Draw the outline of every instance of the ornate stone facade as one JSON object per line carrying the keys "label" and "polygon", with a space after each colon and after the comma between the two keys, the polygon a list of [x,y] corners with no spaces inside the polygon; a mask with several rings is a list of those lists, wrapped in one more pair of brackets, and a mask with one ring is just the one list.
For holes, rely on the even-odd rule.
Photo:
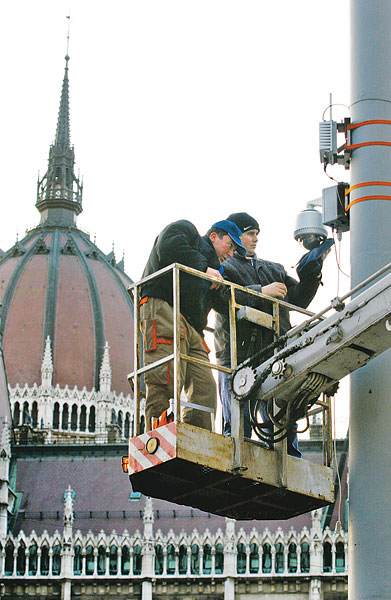
{"label": "ornate stone facade", "polygon": [[[41,443],[104,443],[130,439],[135,430],[135,412],[131,395],[118,394],[111,390],[110,348],[106,341],[100,372],[99,391],[83,389],[54,386],[52,384],[53,365],[51,351],[50,336],[46,340],[41,369],[42,376],[40,384],[36,383],[31,387],[26,384],[22,387],[18,384],[14,387],[9,386],[9,391],[16,443],[36,442]],[[142,414],[144,409],[145,399],[141,403]],[[144,417],[143,413],[141,417],[143,426]]]}
{"label": "ornate stone facade", "polygon": [[[198,597],[212,599],[274,598],[280,600],[292,598],[315,600],[347,597],[347,534],[342,531],[336,533],[327,528],[322,532],[320,511],[313,511],[311,528],[296,531],[292,528],[285,532],[280,526],[274,533],[260,525],[247,532],[233,520],[226,519],[225,528],[212,533],[207,529],[200,532],[196,527],[191,533],[179,532],[171,529],[165,534],[157,527],[151,498],[147,499],[143,513],[143,530],[116,532],[88,532],[84,534],[73,528],[74,492],[69,487],[64,493],[63,527],[50,535],[45,531],[39,536],[33,531],[27,536],[22,532],[15,536],[9,534],[0,541],[0,559],[1,597],[28,596],[26,590],[35,597],[61,597],[65,600],[80,596],[88,600],[94,596],[124,598],[183,598],[187,600]],[[51,585],[52,591],[49,596],[45,596]]]}

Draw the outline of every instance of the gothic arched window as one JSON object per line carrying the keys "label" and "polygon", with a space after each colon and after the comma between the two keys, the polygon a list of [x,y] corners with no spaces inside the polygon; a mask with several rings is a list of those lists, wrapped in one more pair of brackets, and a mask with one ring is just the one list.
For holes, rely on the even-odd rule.
{"label": "gothic arched window", "polygon": [[84,405],[82,405],[80,413],[80,417],[79,428],[82,432],[86,431],[86,425],[87,421],[86,412],[86,406]]}
{"label": "gothic arched window", "polygon": [[37,565],[38,560],[37,553],[37,546],[34,542],[29,548],[28,570],[28,574],[31,575],[36,575],[37,573],[38,563]]}
{"label": "gothic arched window", "polygon": [[141,546],[137,545],[133,548],[133,575],[141,575],[142,569],[142,561]]}
{"label": "gothic arched window", "polygon": [[23,404],[22,420],[22,424],[30,424],[31,420],[30,414],[29,411],[29,406],[27,401],[26,400]]}
{"label": "gothic arched window", "polygon": [[67,403],[64,403],[63,407],[62,416],[61,426],[63,430],[67,430],[68,428],[69,412]]}
{"label": "gothic arched window", "polygon": [[297,572],[297,547],[295,543],[290,543],[288,549],[288,571],[289,573],[293,573]]}
{"label": "gothic arched window", "polygon": [[209,544],[205,544],[203,548],[203,573],[206,574],[210,574],[212,570],[212,550],[210,545]]}
{"label": "gothic arched window", "polygon": [[336,571],[339,572],[343,572],[345,569],[345,552],[344,543],[340,541],[336,545]]}
{"label": "gothic arched window", "polygon": [[73,569],[74,576],[75,575],[81,575],[82,571],[82,549],[80,545],[79,544],[75,546],[74,554]]}
{"label": "gothic arched window", "polygon": [[95,407],[93,406],[90,407],[89,417],[88,428],[89,432],[95,432]]}
{"label": "gothic arched window", "polygon": [[331,543],[327,542],[326,541],[323,545],[323,571],[326,572],[331,572],[332,570],[332,550]]}
{"label": "gothic arched window", "polygon": [[129,547],[125,545],[125,546],[122,547],[121,560],[121,574],[124,575],[128,575],[130,572],[130,552]]}
{"label": "gothic arched window", "polygon": [[176,555],[175,548],[173,544],[169,544],[167,548],[167,574],[171,575],[175,574],[176,562]]}
{"label": "gothic arched window", "polygon": [[16,574],[19,575],[24,575],[26,570],[26,553],[24,545],[22,544],[18,549],[17,555]]}
{"label": "gothic arched window", "polygon": [[118,550],[116,546],[115,545],[111,545],[110,549],[109,560],[109,574],[112,575],[116,575],[118,570]]}
{"label": "gothic arched window", "polygon": [[257,544],[253,543],[252,543],[250,547],[250,562],[249,569],[251,574],[254,574],[259,572],[259,552]]}
{"label": "gothic arched window", "polygon": [[199,560],[199,548],[197,544],[193,544],[191,548],[191,557],[190,570],[192,574],[199,574],[200,561]]}
{"label": "gothic arched window", "polygon": [[76,404],[73,404],[71,414],[71,429],[72,431],[76,431],[77,430],[78,418],[78,409]]}
{"label": "gothic arched window", "polygon": [[13,424],[15,427],[19,426],[20,420],[20,407],[19,402],[15,402],[14,408],[13,419]]}
{"label": "gothic arched window", "polygon": [[182,544],[179,548],[179,564],[178,566],[179,574],[186,574],[187,572],[187,547],[183,545]]}
{"label": "gothic arched window", "polygon": [[269,543],[265,543],[263,546],[262,557],[262,572],[265,573],[269,573],[271,572],[272,564],[271,547]]}
{"label": "gothic arched window", "polygon": [[126,440],[129,439],[130,427],[130,417],[129,413],[126,413],[125,421],[124,426],[124,437]]}
{"label": "gothic arched window", "polygon": [[40,574],[43,576],[47,576],[49,573],[49,549],[47,545],[43,545],[41,548],[40,570]]}
{"label": "gothic arched window", "polygon": [[57,402],[55,402],[53,412],[53,429],[58,430],[59,428],[60,417],[59,416],[59,403]]}
{"label": "gothic arched window", "polygon": [[94,556],[94,550],[92,545],[88,545],[86,549],[86,574],[91,576],[94,572],[95,557]]}
{"label": "gothic arched window", "polygon": [[224,570],[224,549],[223,544],[220,543],[216,545],[215,550],[215,574],[223,574]]}
{"label": "gothic arched window", "polygon": [[156,575],[160,575],[163,573],[164,561],[163,548],[160,544],[155,547],[155,560],[154,571]]}
{"label": "gothic arched window", "polygon": [[309,573],[310,569],[310,548],[308,543],[304,541],[301,545],[300,562],[300,569],[302,573]]}
{"label": "gothic arched window", "polygon": [[276,573],[280,573],[284,572],[284,547],[282,543],[278,543],[276,546],[275,563],[275,569]]}
{"label": "gothic arched window", "polygon": [[58,544],[53,547],[52,565],[52,575],[60,575],[61,571],[61,546],[62,545]]}
{"label": "gothic arched window", "polygon": [[243,543],[239,543],[237,546],[237,573],[240,574],[244,574],[246,571],[246,547]]}
{"label": "gothic arched window", "polygon": [[104,575],[106,572],[106,548],[104,545],[100,545],[98,549],[98,559],[97,574],[100,575]]}
{"label": "gothic arched window", "polygon": [[37,428],[38,426],[38,406],[36,401],[34,401],[32,407],[32,424],[33,428]]}
{"label": "gothic arched window", "polygon": [[12,543],[8,543],[6,546],[5,557],[5,575],[9,576],[13,574],[14,566],[14,547]]}

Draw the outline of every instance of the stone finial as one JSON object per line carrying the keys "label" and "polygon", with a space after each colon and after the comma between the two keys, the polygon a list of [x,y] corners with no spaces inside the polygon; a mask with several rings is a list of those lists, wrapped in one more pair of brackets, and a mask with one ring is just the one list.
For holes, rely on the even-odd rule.
{"label": "stone finial", "polygon": [[43,355],[41,370],[41,385],[45,387],[51,387],[52,385],[53,368],[53,364],[51,348],[51,343],[50,336],[48,335],[45,342],[45,347]]}
{"label": "stone finial", "polygon": [[316,509],[311,512],[312,522],[312,530],[317,532],[321,532],[321,528],[322,510],[320,509]]}
{"label": "stone finial", "polygon": [[103,357],[101,366],[99,379],[100,391],[104,393],[109,393],[111,390],[111,381],[112,373],[110,363],[109,345],[107,341],[106,341],[104,349]]}
{"label": "stone finial", "polygon": [[73,508],[75,493],[71,488],[70,484],[64,494],[64,525],[72,525],[74,517],[73,514]]}
{"label": "stone finial", "polygon": [[235,535],[235,520],[231,518],[226,517],[225,522],[226,520],[226,537],[230,539],[234,539]]}
{"label": "stone finial", "polygon": [[154,521],[153,508],[153,502],[151,497],[147,497],[143,513],[143,519],[144,523],[148,522],[152,522]]}

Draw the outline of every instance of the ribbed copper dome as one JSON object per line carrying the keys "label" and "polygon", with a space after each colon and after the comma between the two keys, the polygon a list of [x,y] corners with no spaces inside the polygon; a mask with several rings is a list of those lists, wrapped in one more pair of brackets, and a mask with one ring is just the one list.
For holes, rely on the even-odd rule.
{"label": "ribbed copper dome", "polygon": [[101,366],[105,342],[109,342],[112,373],[112,391],[128,394],[130,389],[126,376],[132,369],[133,307],[126,288],[132,282],[116,264],[112,256],[106,257],[90,240],[88,236],[75,227],[41,225],[32,231],[5,254],[0,263],[0,284],[1,288],[3,345],[8,380],[11,385],[40,383],[42,358],[46,336],[50,336],[53,359],[53,384],[93,388],[99,388],[99,371]]}

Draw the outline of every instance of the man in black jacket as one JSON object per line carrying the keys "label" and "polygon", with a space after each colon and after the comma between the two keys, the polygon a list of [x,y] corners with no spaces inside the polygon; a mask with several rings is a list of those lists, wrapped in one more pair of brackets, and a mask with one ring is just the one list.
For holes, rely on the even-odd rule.
{"label": "man in black jacket", "polygon": [[[221,279],[220,263],[233,255],[235,249],[243,256],[247,252],[241,242],[241,232],[237,225],[227,220],[215,223],[205,236],[201,237],[193,224],[185,220],[181,220],[168,225],[156,239],[143,274],[144,278],[175,262],[198,270]],[[145,367],[173,353],[173,296],[172,271],[147,282],[141,288],[140,314],[141,328],[143,335],[143,354]],[[207,324],[208,313],[213,306],[218,307],[219,298],[215,292],[218,284],[186,273],[180,272],[180,312],[181,316],[180,337],[180,345],[181,353],[208,362],[208,349],[204,341],[203,332]],[[151,430],[153,418],[158,418],[169,406],[169,401],[173,396],[174,382],[172,360],[145,373],[146,390],[146,429]],[[188,401],[215,410],[216,406],[216,386],[211,370],[207,367],[187,361],[181,361],[180,374],[180,388],[184,388]],[[183,414],[183,421],[210,430],[212,425],[210,413],[196,409],[185,407]]]}
{"label": "man in black jacket", "polygon": [[[234,213],[227,218],[236,223],[242,232],[242,242],[247,250],[247,256],[239,256],[237,253],[223,263],[223,277],[234,283],[285,301],[305,309],[315,296],[321,278],[322,258],[302,275],[299,282],[288,275],[281,264],[258,259],[255,253],[259,232],[259,223],[247,213]],[[239,364],[273,341],[273,332],[243,320],[237,323],[237,360]],[[230,367],[229,317],[225,311],[216,314],[215,337],[216,358],[218,365]],[[225,435],[231,435],[231,398],[227,373],[219,371],[219,392],[222,405]],[[272,303],[247,294],[246,298],[237,296],[239,302],[272,314]],[[301,456],[297,442],[296,428],[288,433],[288,453],[297,457]],[[280,334],[286,333],[291,328],[288,309],[280,308]],[[251,437],[251,426],[249,420],[248,405],[246,405],[244,425],[244,437]]]}

